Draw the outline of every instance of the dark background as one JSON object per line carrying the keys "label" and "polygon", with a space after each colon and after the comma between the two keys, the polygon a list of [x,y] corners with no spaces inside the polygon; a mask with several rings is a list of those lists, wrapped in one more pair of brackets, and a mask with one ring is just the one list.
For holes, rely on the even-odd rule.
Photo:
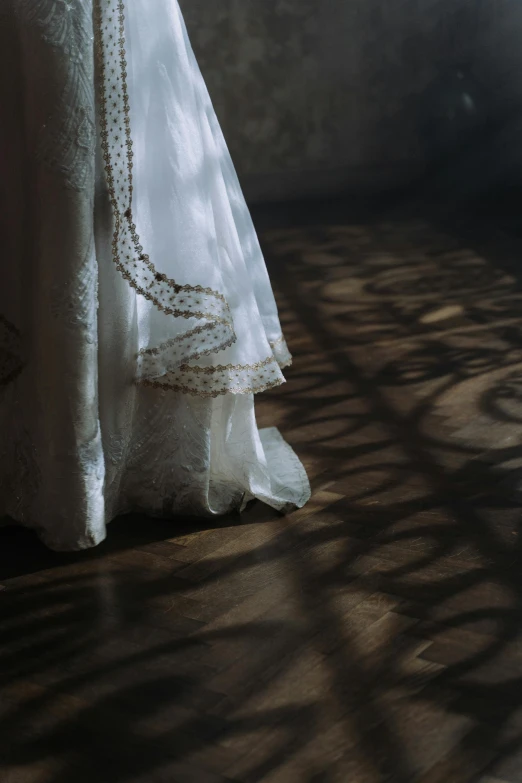
{"label": "dark background", "polygon": [[348,193],[373,193],[413,185],[436,169],[438,186],[466,193],[502,186],[517,187],[522,179],[522,118],[522,6],[513,0],[396,0],[392,3],[370,0],[225,0],[217,4],[207,0],[180,0],[191,38],[249,200],[253,201]]}

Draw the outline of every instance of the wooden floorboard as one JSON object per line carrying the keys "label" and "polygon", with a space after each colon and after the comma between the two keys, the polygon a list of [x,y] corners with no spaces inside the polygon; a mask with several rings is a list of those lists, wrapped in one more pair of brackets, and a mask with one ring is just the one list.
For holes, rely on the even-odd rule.
{"label": "wooden floorboard", "polygon": [[279,427],[307,465],[314,491],[310,505],[283,518],[256,503],[242,515],[213,521],[180,519],[169,522],[130,516],[112,523],[107,541],[94,551],[71,555],[49,553],[30,532],[8,527],[0,531],[0,783],[508,783],[522,782],[522,550],[520,500],[522,493],[522,250],[519,240],[486,221],[379,215],[355,221],[341,201],[334,208],[264,211],[258,225],[295,362],[286,385],[258,398],[259,425]]}

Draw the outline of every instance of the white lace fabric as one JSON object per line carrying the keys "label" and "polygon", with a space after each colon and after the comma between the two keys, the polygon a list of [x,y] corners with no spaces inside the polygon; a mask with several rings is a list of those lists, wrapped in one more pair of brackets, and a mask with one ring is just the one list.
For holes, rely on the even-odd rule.
{"label": "white lace fabric", "polygon": [[[254,269],[246,268],[242,242],[230,205],[229,191],[238,185],[232,178],[225,179],[220,161],[229,154],[222,137],[211,124],[215,117],[179,13],[158,2],[148,27],[139,4],[127,4],[122,0],[94,0],[94,40],[99,64],[101,140],[105,179],[113,214],[112,258],[121,274],[153,310],[138,356],[138,378],[154,386],[202,396],[260,391],[285,381],[263,322],[260,306],[274,319],[276,312],[269,284],[257,302],[251,274],[262,273],[264,264],[260,254],[252,261]],[[188,232],[199,232],[199,241],[180,247],[180,243]],[[169,29],[177,45],[173,46],[163,32]],[[171,184],[183,183],[184,193]],[[273,338],[282,339],[279,326]],[[164,154],[171,148],[178,154]]]}
{"label": "white lace fabric", "polygon": [[257,496],[280,510],[303,504],[310,493],[304,469],[276,430],[257,432],[252,393],[283,383],[281,368],[290,362],[261,251],[230,157],[189,42],[178,5],[170,0],[139,0],[4,0],[0,13],[0,99],[7,108],[0,139],[8,153],[0,191],[7,249],[1,265],[5,284],[0,293],[0,513],[37,528],[46,542],[57,550],[93,546],[103,539],[107,522],[117,514],[136,510],[160,515],[224,513]]}

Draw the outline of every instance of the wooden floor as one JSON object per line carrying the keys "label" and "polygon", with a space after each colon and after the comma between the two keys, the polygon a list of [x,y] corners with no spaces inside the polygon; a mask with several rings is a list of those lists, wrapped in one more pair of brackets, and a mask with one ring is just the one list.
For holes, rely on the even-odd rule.
{"label": "wooden floor", "polygon": [[484,221],[456,221],[453,226],[432,218],[378,216],[358,221],[347,204],[329,208],[259,213],[262,239],[295,361],[286,386],[259,398],[259,423],[278,425],[308,466],[315,493],[308,507],[283,519],[261,505],[215,524],[124,519],[112,524],[108,541],[94,552],[70,556],[47,553],[31,534],[14,528],[0,531],[0,783],[410,783],[520,783],[522,779],[522,439],[522,246]]}

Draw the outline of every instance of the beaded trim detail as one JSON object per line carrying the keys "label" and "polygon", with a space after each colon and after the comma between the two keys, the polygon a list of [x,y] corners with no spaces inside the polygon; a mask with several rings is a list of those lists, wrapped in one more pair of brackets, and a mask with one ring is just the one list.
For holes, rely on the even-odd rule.
{"label": "beaded trim detail", "polygon": [[[167,316],[208,321],[208,328],[199,332],[207,334],[207,343],[201,352],[222,350],[235,341],[232,319],[227,302],[220,292],[198,285],[183,284],[158,271],[141,244],[133,216],[133,152],[125,44],[125,17],[123,0],[97,0],[95,6],[95,26],[100,84],[100,119],[102,152],[114,223],[112,246],[113,259],[118,270],[136,292],[152,303]],[[186,356],[183,343],[194,334],[192,330],[177,337],[180,356]],[[157,347],[155,356],[161,351]]]}
{"label": "beaded trim detail", "polygon": [[[288,364],[291,359],[286,345],[273,345],[274,354],[263,361],[250,365],[221,365],[206,368],[189,365],[189,361],[224,350],[237,341],[229,305],[221,292],[200,285],[192,286],[172,279],[157,269],[141,244],[133,214],[133,145],[131,127],[125,32],[125,0],[94,0],[95,40],[99,81],[101,147],[114,225],[112,244],[112,257],[117,269],[130,286],[166,316],[189,319],[201,323],[158,345],[141,350],[137,355],[138,382],[156,388],[169,389],[202,396],[259,391],[284,382],[277,357],[282,359],[281,364]],[[273,364],[269,379],[264,369]]]}
{"label": "beaded trim detail", "polygon": [[279,385],[284,382],[279,365],[275,357],[270,357],[265,360],[249,365],[220,365],[208,367],[192,367],[188,365],[182,365],[178,370],[170,372],[163,378],[155,381],[145,381],[146,385],[159,389],[167,389],[204,397],[216,397],[230,392],[238,394],[257,393]]}

